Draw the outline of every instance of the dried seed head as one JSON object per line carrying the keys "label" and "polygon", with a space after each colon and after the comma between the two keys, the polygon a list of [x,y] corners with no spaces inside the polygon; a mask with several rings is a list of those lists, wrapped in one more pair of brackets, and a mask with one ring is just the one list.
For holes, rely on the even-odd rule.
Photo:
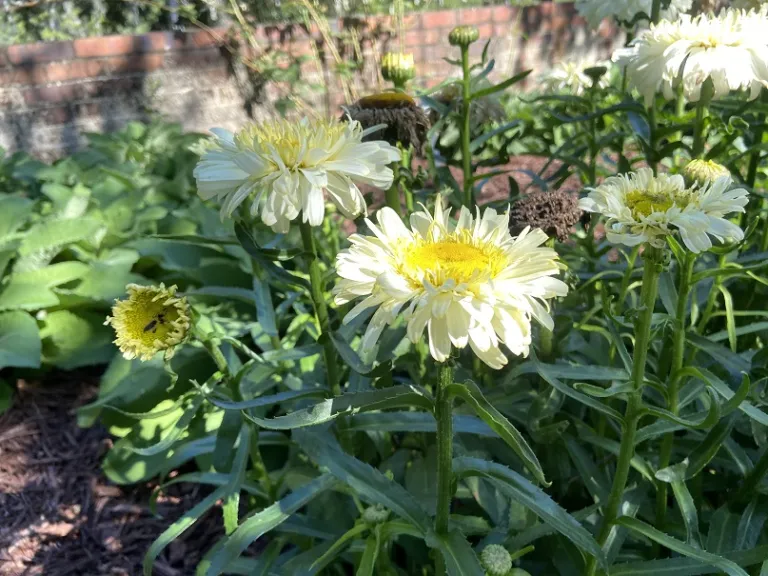
{"label": "dried seed head", "polygon": [[409,95],[399,92],[386,92],[375,94],[362,98],[350,106],[346,110],[351,118],[359,122],[365,129],[378,125],[386,125],[385,129],[374,132],[364,139],[383,140],[393,145],[401,144],[406,148],[411,145],[418,153],[422,150],[429,127],[429,121],[423,110]]}
{"label": "dried seed head", "polygon": [[576,223],[580,220],[582,213],[578,206],[578,198],[571,194],[563,191],[554,191],[552,192],[537,192],[525,195],[515,202],[510,209],[510,230],[513,235],[518,234],[526,227],[541,228],[547,235],[556,237],[561,243],[567,239]]}
{"label": "dried seed head", "polygon": [[512,568],[512,562],[511,555],[503,546],[495,544],[490,544],[483,549],[480,559],[482,567],[485,569],[488,576],[506,576]]}

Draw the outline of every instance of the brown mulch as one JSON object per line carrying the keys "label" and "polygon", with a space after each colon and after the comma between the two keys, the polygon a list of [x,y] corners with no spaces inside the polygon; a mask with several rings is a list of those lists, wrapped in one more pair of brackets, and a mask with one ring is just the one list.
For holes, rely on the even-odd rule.
{"label": "brown mulch", "polygon": [[[0,416],[0,576],[102,576],[139,576],[144,554],[156,537],[184,512],[206,495],[195,485],[174,485],[158,501],[157,511],[162,517],[153,516],[147,506],[153,486],[121,487],[110,483],[101,472],[100,461],[112,442],[103,427],[80,429],[76,422],[76,409],[94,398],[98,388],[98,373],[78,372],[73,374],[57,373],[47,378],[45,383],[17,382],[18,392],[9,411]],[[162,553],[155,566],[155,574],[162,576],[191,576],[202,554],[221,532],[218,514],[205,519]]]}

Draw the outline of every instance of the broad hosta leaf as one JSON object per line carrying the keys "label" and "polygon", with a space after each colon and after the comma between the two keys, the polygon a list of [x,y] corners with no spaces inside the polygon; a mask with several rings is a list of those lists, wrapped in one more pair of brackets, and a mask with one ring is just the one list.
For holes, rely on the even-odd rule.
{"label": "broad hosta leaf", "polygon": [[480,476],[488,479],[500,490],[516,501],[522,504],[537,515],[544,521],[588,554],[597,558],[601,564],[605,566],[605,558],[602,550],[591,534],[572,516],[559,506],[545,493],[523,477],[505,466],[477,458],[464,457],[454,459],[453,469],[458,476]]}
{"label": "broad hosta leaf", "polygon": [[29,284],[37,284],[49,288],[56,287],[81,278],[88,272],[89,266],[81,262],[73,261],[53,264],[42,268],[25,272],[21,272],[13,275],[12,280],[22,283]]}
{"label": "broad hosta leaf", "polygon": [[518,430],[487,400],[478,386],[473,381],[468,381],[462,384],[455,383],[449,387],[447,393],[461,398],[471,406],[477,415],[491,427],[516,453],[538,481],[543,484],[548,485],[540,464],[535,454]]}
{"label": "broad hosta leaf", "polygon": [[214,576],[224,573],[231,562],[237,559],[250,544],[280,524],[322,492],[332,487],[336,481],[330,474],[324,474],[301,487],[271,506],[246,518],[234,532],[226,538],[223,545],[214,553],[203,559],[198,567],[197,575]]}
{"label": "broad hosta leaf", "polygon": [[411,494],[398,484],[390,480],[383,474],[369,465],[341,451],[337,443],[326,434],[321,434],[314,431],[299,430],[293,433],[294,438],[306,453],[317,465],[327,468],[331,474],[354,489],[361,498],[371,503],[378,503],[393,511],[397,515],[409,521],[424,534],[432,530],[430,517]]}
{"label": "broad hosta leaf", "polygon": [[104,325],[104,317],[99,314],[84,312],[76,313],[65,310],[58,310],[47,315],[40,333],[43,343],[43,353],[45,361],[63,369],[71,369],[82,366],[107,363],[117,351],[113,343],[114,333],[110,327]]}
{"label": "broad hosta leaf", "polygon": [[19,311],[12,311],[0,314],[0,368],[13,367],[39,368],[41,359],[41,344],[37,322],[28,313]]}
{"label": "broad hosta leaf", "polygon": [[724,572],[730,576],[750,576],[739,565],[718,555],[712,554],[693,547],[670,536],[635,518],[621,517],[617,521],[617,523],[662,545],[669,549],[688,557],[713,566]]}
{"label": "broad hosta leaf", "polygon": [[54,250],[69,244],[93,238],[102,230],[103,224],[97,220],[85,218],[79,218],[68,220],[48,220],[32,227],[25,235],[18,251],[22,257],[43,251]]}
{"label": "broad hosta leaf", "polygon": [[59,303],[59,299],[53,291],[41,284],[30,282],[17,281],[12,275],[9,281],[5,286],[0,287],[0,311],[9,310],[38,310],[55,306]]}
{"label": "broad hosta leaf", "polygon": [[0,197],[0,239],[16,231],[24,225],[34,206],[33,201],[20,195],[10,194],[2,194]]}

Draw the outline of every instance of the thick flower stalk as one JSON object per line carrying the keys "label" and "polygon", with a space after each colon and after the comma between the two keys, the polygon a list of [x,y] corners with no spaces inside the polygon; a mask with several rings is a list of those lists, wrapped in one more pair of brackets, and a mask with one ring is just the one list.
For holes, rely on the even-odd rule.
{"label": "thick flower stalk", "polygon": [[325,215],[324,192],[347,218],[354,218],[366,211],[366,205],[358,184],[365,184],[386,190],[393,181],[393,172],[389,165],[400,159],[400,151],[383,141],[363,141],[373,130],[364,130],[357,121],[315,121],[305,118],[299,121],[280,119],[247,125],[235,135],[223,129],[213,129],[217,145],[205,153],[194,170],[199,195],[206,200],[215,198],[221,201],[221,218],[228,217],[248,199],[252,216],[259,214],[262,221],[278,233],[287,233],[291,222],[302,215],[302,222],[319,227]]}
{"label": "thick flower stalk", "polygon": [[579,205],[584,211],[601,213],[607,217],[606,234],[610,242],[634,246],[647,242],[655,247],[663,247],[666,236],[679,232],[681,239],[691,252],[696,253],[708,250],[712,245],[710,235],[720,241],[740,241],[743,237],[743,230],[724,217],[729,214],[744,211],[748,201],[748,192],[742,188],[731,188],[731,177],[723,177],[688,188],[682,175],[661,174],[655,176],[650,168],[643,168],[634,173],[610,177],[581,200]]}
{"label": "thick flower stalk", "polygon": [[142,361],[150,361],[159,351],[164,351],[166,358],[170,358],[176,347],[186,338],[190,325],[190,310],[186,298],[176,296],[177,286],[166,288],[162,283],[158,286],[143,286],[135,284],[129,284],[126,288],[129,296],[124,300],[116,300],[111,316],[107,317],[105,325],[111,325],[116,333],[115,343],[126,359],[138,358]]}
{"label": "thick flower stalk", "polygon": [[419,341],[425,328],[428,332],[430,353],[437,362],[447,361],[453,347],[461,349],[469,345],[475,354],[490,367],[498,370],[508,362],[500,347],[501,343],[515,355],[527,356],[531,342],[531,318],[535,319],[548,329],[552,330],[553,322],[548,312],[547,299],[567,294],[567,286],[555,277],[562,267],[554,250],[542,246],[548,238],[543,231],[526,229],[514,239],[509,232],[509,216],[488,208],[476,217],[464,206],[455,225],[449,221],[449,214],[438,195],[434,214],[430,214],[425,208],[411,215],[409,229],[392,209],[384,208],[377,213],[378,224],[366,220],[373,236],[352,235],[350,239],[352,246],[337,256],[336,269],[340,279],[334,289],[336,304],[344,304],[358,298],[364,298],[345,317],[347,323],[371,307],[375,309],[362,341],[362,351],[372,350],[384,328],[403,314],[407,320],[407,335],[412,342]]}
{"label": "thick flower stalk", "polygon": [[684,97],[691,102],[699,101],[705,81],[711,77],[713,85],[712,99],[721,98],[736,90],[748,90],[750,99],[756,99],[762,88],[768,86],[768,44],[764,38],[768,27],[768,10],[746,12],[732,9],[723,11],[719,15],[705,14],[694,17],[683,15],[673,20],[664,20],[640,33],[628,48],[618,49],[612,59],[625,68],[631,85],[635,87],[645,99],[646,105],[650,105],[657,93],[661,92],[668,101],[676,98],[678,83],[682,88]]}

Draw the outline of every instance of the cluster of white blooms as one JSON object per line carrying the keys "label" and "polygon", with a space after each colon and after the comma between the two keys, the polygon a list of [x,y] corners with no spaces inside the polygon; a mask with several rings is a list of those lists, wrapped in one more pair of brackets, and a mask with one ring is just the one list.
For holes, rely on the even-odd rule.
{"label": "cluster of white blooms", "polygon": [[[561,61],[543,75],[540,80],[542,89],[548,92],[565,92],[579,96],[584,94],[587,90],[593,86],[593,79],[584,71],[592,68],[603,67],[607,70],[610,63],[602,62],[594,64],[587,64],[582,62],[570,61]],[[598,79],[597,87],[604,88],[609,85],[607,76],[604,74]]]}
{"label": "cluster of white blooms", "polygon": [[[632,22],[639,13],[650,17],[652,6],[652,0],[581,0],[576,3],[577,10],[587,21],[592,28],[597,28],[605,18],[614,18],[622,22]],[[661,18],[668,20],[674,20],[691,9],[693,0],[671,0],[670,5],[661,11]]]}
{"label": "cluster of white blooms", "polygon": [[727,9],[717,15],[703,14],[696,17],[682,15],[674,21],[664,20],[644,31],[626,48],[615,51],[613,60],[626,69],[631,85],[637,89],[648,105],[659,91],[670,100],[675,96],[677,87],[681,86],[686,99],[695,103],[699,100],[704,83],[711,78],[714,88],[713,98],[720,98],[735,90],[749,90],[751,99],[756,98],[763,87],[768,87],[768,6],[758,11]]}
{"label": "cluster of white blooms", "polygon": [[610,177],[580,202],[580,207],[586,211],[600,213],[607,217],[606,234],[609,241],[632,246],[648,242],[657,247],[664,246],[665,236],[678,232],[686,247],[696,254],[712,247],[711,236],[721,241],[727,240],[736,241],[743,239],[743,232],[737,225],[724,218],[728,214],[743,211],[748,202],[748,192],[742,188],[733,188],[730,175],[720,176],[713,180],[700,181],[688,188],[682,175],[659,174],[655,176],[650,168],[643,168],[634,173]]}

